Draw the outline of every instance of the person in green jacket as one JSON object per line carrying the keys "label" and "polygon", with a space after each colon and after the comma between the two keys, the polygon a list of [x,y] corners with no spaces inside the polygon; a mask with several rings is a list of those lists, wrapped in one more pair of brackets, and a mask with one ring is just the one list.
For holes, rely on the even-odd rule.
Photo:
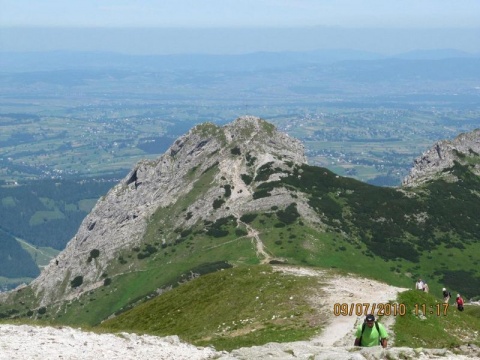
{"label": "person in green jacket", "polygon": [[387,348],[387,341],[388,335],[386,330],[384,326],[376,321],[373,314],[368,314],[363,324],[359,325],[356,331],[355,336],[355,340],[354,345],[368,347],[381,345],[383,348]]}

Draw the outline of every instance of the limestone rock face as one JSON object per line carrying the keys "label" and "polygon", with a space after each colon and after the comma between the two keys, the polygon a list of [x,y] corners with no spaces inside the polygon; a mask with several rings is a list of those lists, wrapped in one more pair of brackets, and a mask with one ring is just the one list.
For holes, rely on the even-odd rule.
{"label": "limestone rock face", "polygon": [[431,148],[414,160],[414,165],[409,174],[402,182],[402,186],[417,186],[428,181],[442,176],[446,181],[457,181],[456,177],[449,173],[444,173],[443,170],[450,168],[457,162],[463,165],[467,164],[471,165],[471,169],[475,174],[480,175],[480,128],[471,132],[462,134],[458,136],[452,141],[447,140],[439,141]]}
{"label": "limestone rock face", "polygon": [[[276,130],[274,126],[256,117],[242,117],[222,127],[209,123],[198,125],[181,137],[158,159],[141,161],[127,175],[100,200],[79,227],[78,231],[59,255],[48,264],[37,279],[29,285],[38,300],[40,307],[69,300],[103,285],[107,273],[109,277],[117,275],[111,266],[127,251],[140,246],[144,243],[149,222],[159,210],[173,206],[182,199],[182,214],[166,214],[168,221],[156,218],[159,227],[168,228],[171,233],[175,229],[188,229],[202,221],[213,221],[232,215],[237,218],[246,213],[268,211],[272,206],[285,207],[295,201],[299,213],[305,220],[318,219],[301,193],[294,194],[284,187],[275,188],[268,197],[254,198],[255,189],[260,183],[278,180],[294,166],[306,163],[303,146],[300,141]],[[448,181],[456,181],[455,175],[441,169],[448,169],[456,162],[468,165],[475,173],[480,174],[480,129],[471,133],[459,135],[454,141],[441,141],[415,161],[415,165],[410,174],[404,181],[404,186],[416,186],[441,175]],[[207,183],[205,174],[210,174]],[[135,270],[130,264],[129,271]],[[71,285],[81,283],[78,287]]]}
{"label": "limestone rock face", "polygon": [[[218,218],[255,209],[270,208],[273,197],[276,204],[288,204],[291,199],[290,195],[280,191],[271,198],[253,200],[251,188],[242,180],[242,174],[257,170],[267,163],[279,168],[286,167],[285,162],[306,163],[303,145],[297,140],[277,131],[274,126],[256,117],[243,117],[223,127],[208,123],[196,126],[178,140],[158,159],[151,161],[140,161],[123,180],[113,188],[100,200],[82,223],[77,233],[69,242],[66,247],[42,272],[30,285],[40,300],[41,306],[70,299],[104,284],[103,275],[110,262],[117,258],[121,251],[140,244],[145,233],[149,219],[158,208],[168,206],[197,186],[195,174],[200,174],[217,165],[219,172],[213,181],[218,184],[228,184],[233,190],[225,205],[217,209],[212,206],[212,200],[226,192],[221,186],[207,186],[205,196],[192,202],[186,210],[192,215],[187,219],[183,217],[176,219],[176,226],[187,226],[194,223],[200,218],[214,220]],[[81,289],[72,287],[70,282],[77,277],[82,283]]]}

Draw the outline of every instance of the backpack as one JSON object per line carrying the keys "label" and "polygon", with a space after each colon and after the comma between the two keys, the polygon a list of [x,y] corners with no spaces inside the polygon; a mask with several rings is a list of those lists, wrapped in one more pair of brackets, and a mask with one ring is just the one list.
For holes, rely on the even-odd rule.
{"label": "backpack", "polygon": [[[362,325],[362,330],[360,338],[359,346],[362,346],[362,339],[363,335],[366,325],[365,321]],[[375,321],[375,326],[377,331],[379,335],[379,343],[381,346],[381,338],[379,326],[377,321]]]}

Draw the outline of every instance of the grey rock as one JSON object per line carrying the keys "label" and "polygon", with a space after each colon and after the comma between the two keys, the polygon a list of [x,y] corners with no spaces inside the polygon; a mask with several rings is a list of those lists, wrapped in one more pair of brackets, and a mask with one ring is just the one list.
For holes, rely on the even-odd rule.
{"label": "grey rock", "polygon": [[447,349],[414,349],[406,347],[391,347],[384,349],[380,347],[363,348],[357,347],[324,347],[315,345],[311,342],[303,341],[302,342],[284,343],[269,343],[265,345],[237,349],[230,352],[218,354],[215,358],[219,360],[261,360],[265,359],[278,360],[300,359],[309,360],[379,360],[383,359],[396,360],[419,360],[436,359],[440,358],[444,359],[457,360],[478,359],[478,355],[466,353],[455,354]]}
{"label": "grey rock", "polygon": [[402,182],[402,186],[417,186],[437,177],[441,176],[448,181],[455,181],[459,180],[452,173],[444,173],[441,171],[452,167],[456,161],[463,165],[468,164],[473,158],[475,163],[471,168],[475,174],[480,175],[480,129],[467,133],[461,134],[451,141],[447,140],[439,141],[431,148],[414,160],[414,165],[410,172]]}
{"label": "grey rock", "polygon": [[[191,191],[195,187],[194,171],[201,173],[216,165],[221,173],[213,180],[218,184],[236,184],[235,189],[222,207],[215,210],[211,200],[223,195],[225,190],[220,186],[211,186],[203,197],[193,202],[187,209],[192,215],[189,219],[183,218],[173,219],[175,227],[189,227],[201,218],[212,220],[238,213],[268,209],[273,205],[290,204],[293,198],[286,190],[275,190],[270,198],[252,199],[252,189],[241,179],[241,174],[250,173],[254,175],[261,166],[271,162],[274,167],[286,169],[288,162],[300,164],[306,162],[303,145],[300,141],[278,131],[270,124],[256,117],[243,117],[223,127],[207,123],[196,126],[174,143],[165,154],[156,160],[140,161],[127,176],[101,199],[82,223],[77,233],[67,246],[42,272],[30,285],[40,300],[40,307],[69,300],[103,285],[102,275],[109,264],[125,249],[129,249],[140,244],[145,233],[148,220],[156,210],[174,203],[177,199]],[[69,283],[77,276],[83,276],[82,287],[72,288]],[[101,255],[88,262],[90,251],[97,249]],[[304,211],[308,217],[309,207],[299,205],[299,211]],[[244,159],[247,153],[256,161],[250,163]],[[265,182],[275,180],[273,176]]]}

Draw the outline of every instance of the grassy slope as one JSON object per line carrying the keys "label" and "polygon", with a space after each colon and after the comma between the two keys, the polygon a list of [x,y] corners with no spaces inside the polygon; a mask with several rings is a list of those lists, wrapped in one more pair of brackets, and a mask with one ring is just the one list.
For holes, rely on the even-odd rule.
{"label": "grassy slope", "polygon": [[[230,350],[238,347],[264,344],[271,341],[284,342],[309,339],[312,335],[321,331],[323,319],[318,309],[314,308],[308,299],[311,293],[322,286],[318,281],[308,277],[297,277],[273,272],[268,265],[235,268],[221,271],[198,278],[100,325],[99,329],[112,332],[129,331],[159,335],[178,335],[183,339],[198,345],[212,345],[218,349]],[[462,344],[471,343],[480,344],[476,333],[480,327],[480,307],[466,306],[465,312],[458,312],[453,305],[445,309],[441,302],[430,294],[411,290],[399,295],[398,302],[405,305],[406,313],[397,316],[394,328],[396,346],[439,348],[454,348]],[[422,304],[425,304],[427,311],[426,317],[422,317]],[[433,314],[428,314],[431,305]]]}
{"label": "grassy slope", "polygon": [[447,308],[439,299],[427,293],[412,290],[400,294],[398,300],[400,304],[405,304],[407,311],[405,316],[398,316],[394,328],[396,336],[395,346],[401,346],[435,348],[452,348],[462,344],[473,343],[480,345],[480,339],[478,336],[478,329],[480,329],[480,306],[465,305],[465,311],[461,312],[457,310],[452,300]]}
{"label": "grassy slope", "polygon": [[307,277],[300,277],[273,272],[271,266],[246,266],[216,272],[187,283],[114,319],[105,322],[99,327],[111,331],[130,331],[160,335],[179,335],[184,339],[198,345],[213,344],[216,348],[229,350],[243,346],[248,346],[275,341],[285,342],[306,339],[319,329],[319,316],[308,303],[308,297],[315,285],[314,280]]}

